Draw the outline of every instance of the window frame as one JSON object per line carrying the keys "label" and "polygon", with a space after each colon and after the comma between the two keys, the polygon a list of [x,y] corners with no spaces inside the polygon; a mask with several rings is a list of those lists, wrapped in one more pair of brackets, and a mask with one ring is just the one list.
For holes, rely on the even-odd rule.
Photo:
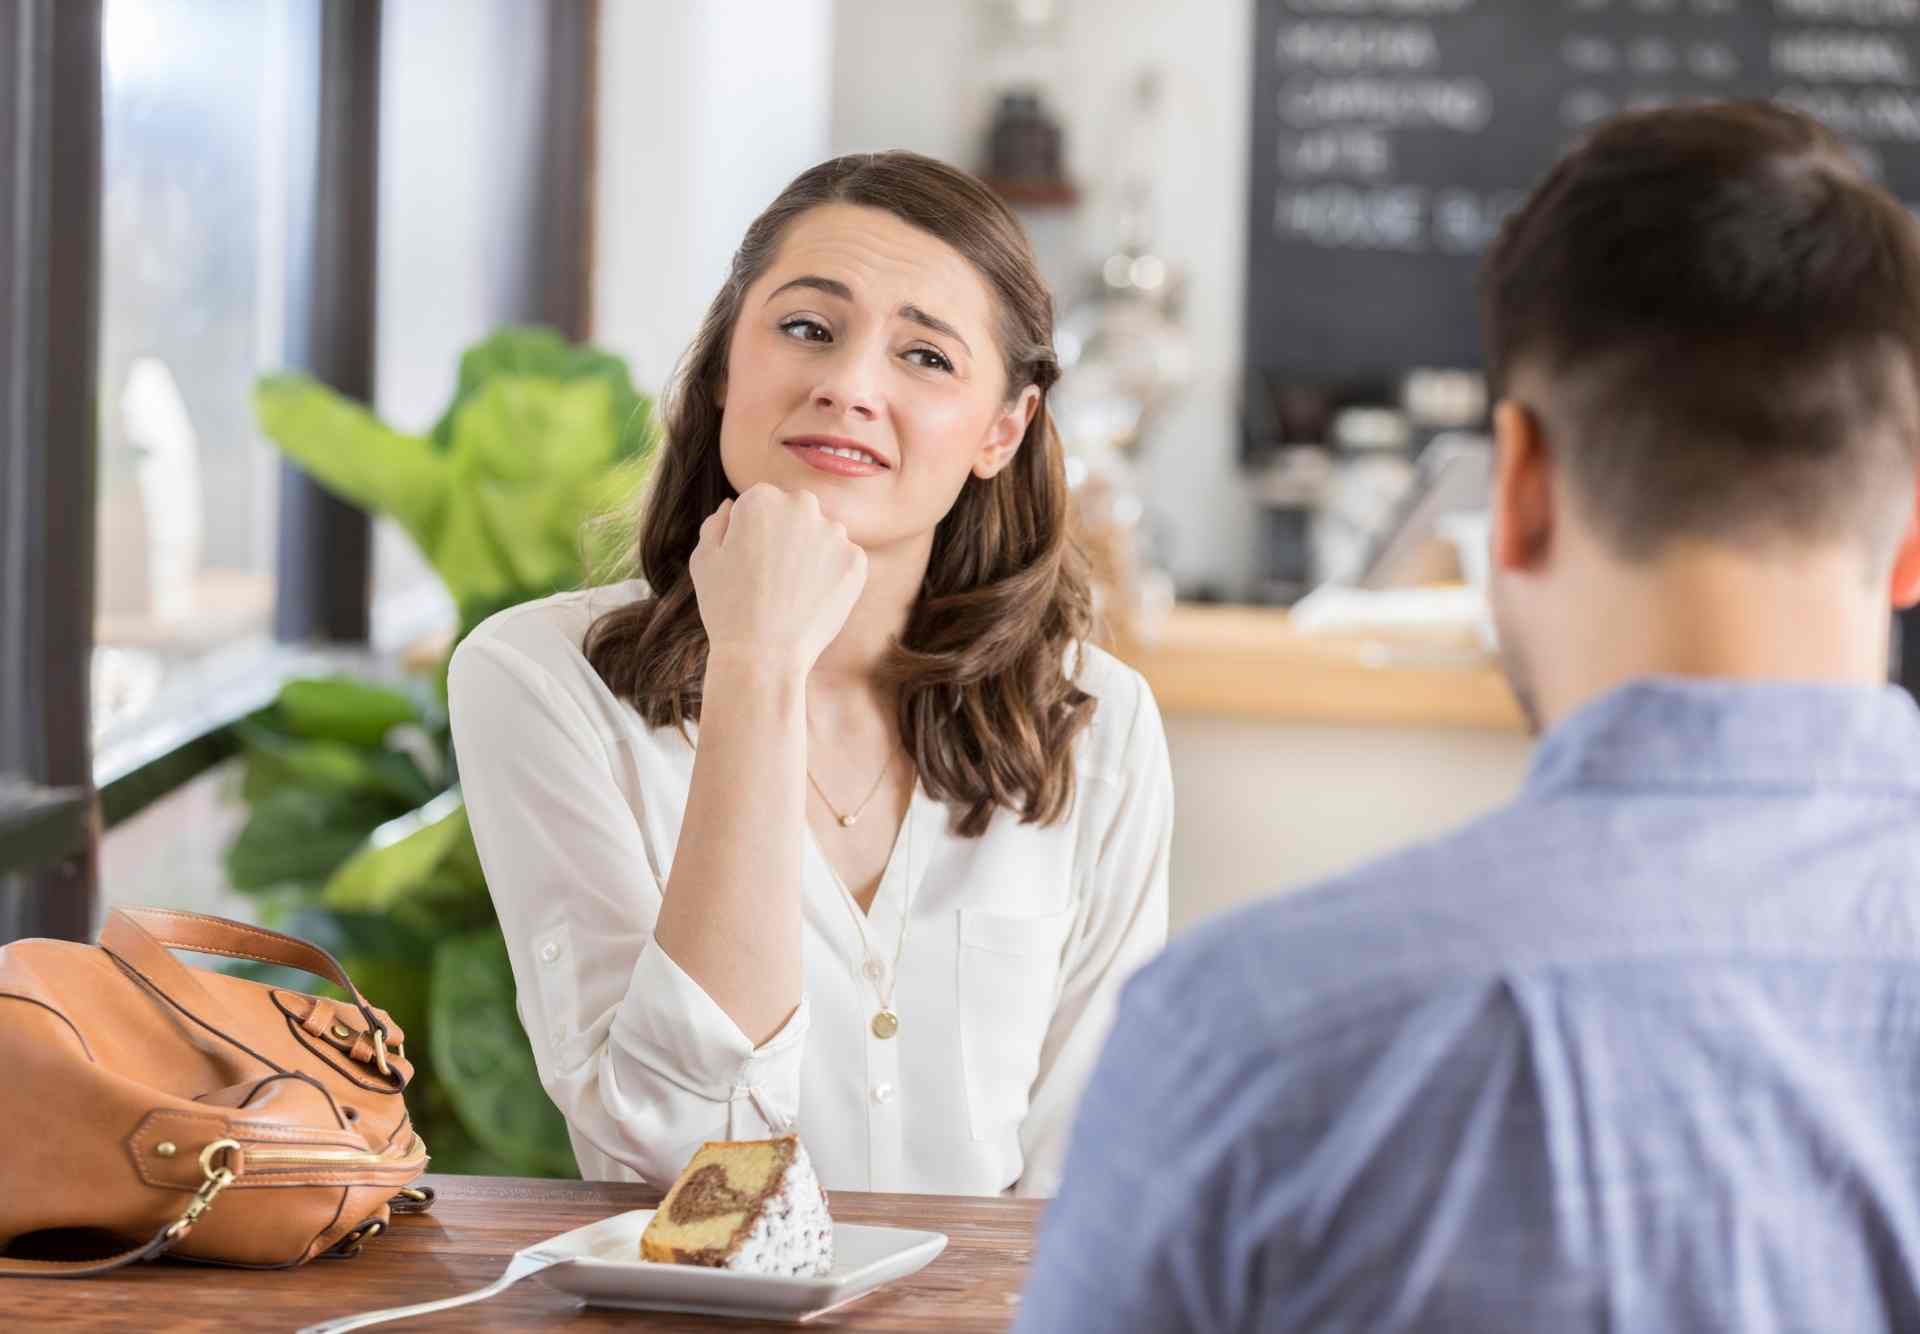
{"label": "window frame", "polygon": [[[310,134],[300,135],[311,157],[292,163],[293,235],[289,238],[288,315],[284,363],[360,401],[371,401],[374,380],[380,63],[382,0],[320,0],[317,69]],[[281,459],[273,637],[282,644],[312,642],[365,643],[370,633],[373,527],[369,515],[326,492],[294,463]]]}
{"label": "window frame", "polygon": [[96,422],[102,124],[102,0],[18,0],[0,8],[0,49],[8,58],[0,95],[0,128],[10,156],[0,234],[8,261],[0,266],[0,586],[0,772],[9,788],[0,805],[0,939],[24,934],[82,938],[91,933],[97,875],[97,806],[90,766],[90,671],[73,667],[91,662],[94,611]]}
{"label": "window frame", "polygon": [[[98,344],[100,306],[104,0],[20,0],[0,7],[0,48],[9,59],[0,81],[0,131],[12,154],[0,227],[6,258],[0,261],[0,432],[0,942],[28,935],[90,940],[97,907],[100,834],[238,752],[233,725],[269,703],[283,680],[320,669],[330,643],[345,655],[365,654],[372,600],[371,520],[283,461],[272,648],[195,692],[190,702],[94,753],[90,673],[95,609]],[[300,19],[317,25],[316,60],[296,62],[291,155],[285,364],[367,402],[373,396],[382,0],[318,0]],[[577,340],[590,335],[600,0],[549,0],[541,198],[538,202],[535,308],[523,312]]]}

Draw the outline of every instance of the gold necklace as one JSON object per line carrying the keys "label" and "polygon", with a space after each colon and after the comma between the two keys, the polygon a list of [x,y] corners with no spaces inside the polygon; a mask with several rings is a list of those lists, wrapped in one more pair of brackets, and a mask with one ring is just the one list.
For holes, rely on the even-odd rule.
{"label": "gold necklace", "polygon": [[880,1007],[871,1018],[869,1028],[875,1037],[884,1040],[893,1038],[899,1030],[900,1020],[891,1003],[897,984],[900,963],[911,922],[913,849],[913,802],[911,793],[904,818],[906,836],[904,873],[907,880],[907,889],[903,898],[901,927],[886,991],[881,994],[878,975],[884,965],[875,957],[857,901],[834,865],[821,850],[821,858],[841,892],[867,957],[861,972],[872,986]]}
{"label": "gold necklace", "polygon": [[812,774],[809,765],[806,770],[809,781],[842,828],[852,828],[877,793],[891,767],[892,761],[899,748],[890,750],[881,770],[866,796],[851,813],[841,813]]}

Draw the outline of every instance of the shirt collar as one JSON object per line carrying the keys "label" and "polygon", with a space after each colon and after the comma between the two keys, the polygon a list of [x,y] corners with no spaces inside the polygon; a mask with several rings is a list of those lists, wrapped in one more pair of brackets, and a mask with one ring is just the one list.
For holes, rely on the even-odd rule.
{"label": "shirt collar", "polygon": [[1587,703],[1549,730],[1536,750],[1525,787],[1530,795],[1586,787],[1767,789],[1866,788],[1920,792],[1920,706],[1901,688],[1651,676],[1628,683]]}

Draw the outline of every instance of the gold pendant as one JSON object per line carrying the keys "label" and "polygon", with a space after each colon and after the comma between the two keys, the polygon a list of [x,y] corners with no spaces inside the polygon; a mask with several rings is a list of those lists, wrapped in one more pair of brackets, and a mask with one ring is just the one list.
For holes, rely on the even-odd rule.
{"label": "gold pendant", "polygon": [[844,828],[853,828],[857,819],[857,815],[841,815],[839,818],[840,825]]}
{"label": "gold pendant", "polygon": [[871,1030],[878,1039],[891,1039],[899,1030],[899,1020],[897,1015],[889,1009],[882,1009],[875,1014],[871,1022]]}

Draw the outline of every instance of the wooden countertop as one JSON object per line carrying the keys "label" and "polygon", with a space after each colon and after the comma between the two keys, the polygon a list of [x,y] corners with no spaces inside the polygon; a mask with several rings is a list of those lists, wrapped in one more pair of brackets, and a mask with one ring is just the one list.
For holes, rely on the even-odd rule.
{"label": "wooden countertop", "polygon": [[[89,1280],[0,1279],[0,1306],[8,1329],[290,1331],[316,1321],[457,1295],[495,1281],[515,1251],[619,1212],[656,1206],[660,1192],[639,1185],[429,1175],[439,1199],[428,1214],[395,1217],[391,1232],[371,1241],[356,1259],[314,1262],[289,1271],[246,1271],[161,1261]],[[809,1328],[857,1331],[1003,1331],[1012,1321],[1043,1202],[1012,1199],[870,1194],[835,1191],[831,1209],[837,1221],[935,1230],[948,1234],[948,1247],[928,1267],[808,1323]],[[794,1329],[792,1324],[580,1307],[575,1299],[532,1278],[491,1299],[393,1326],[402,1330],[549,1329],[731,1334]]]}
{"label": "wooden countertop", "polygon": [[1120,643],[1114,651],[1148,678],[1163,714],[1222,716],[1266,721],[1523,730],[1523,717],[1495,662],[1469,643],[1303,634],[1293,628],[1286,612],[1271,607],[1176,605],[1153,643]]}

